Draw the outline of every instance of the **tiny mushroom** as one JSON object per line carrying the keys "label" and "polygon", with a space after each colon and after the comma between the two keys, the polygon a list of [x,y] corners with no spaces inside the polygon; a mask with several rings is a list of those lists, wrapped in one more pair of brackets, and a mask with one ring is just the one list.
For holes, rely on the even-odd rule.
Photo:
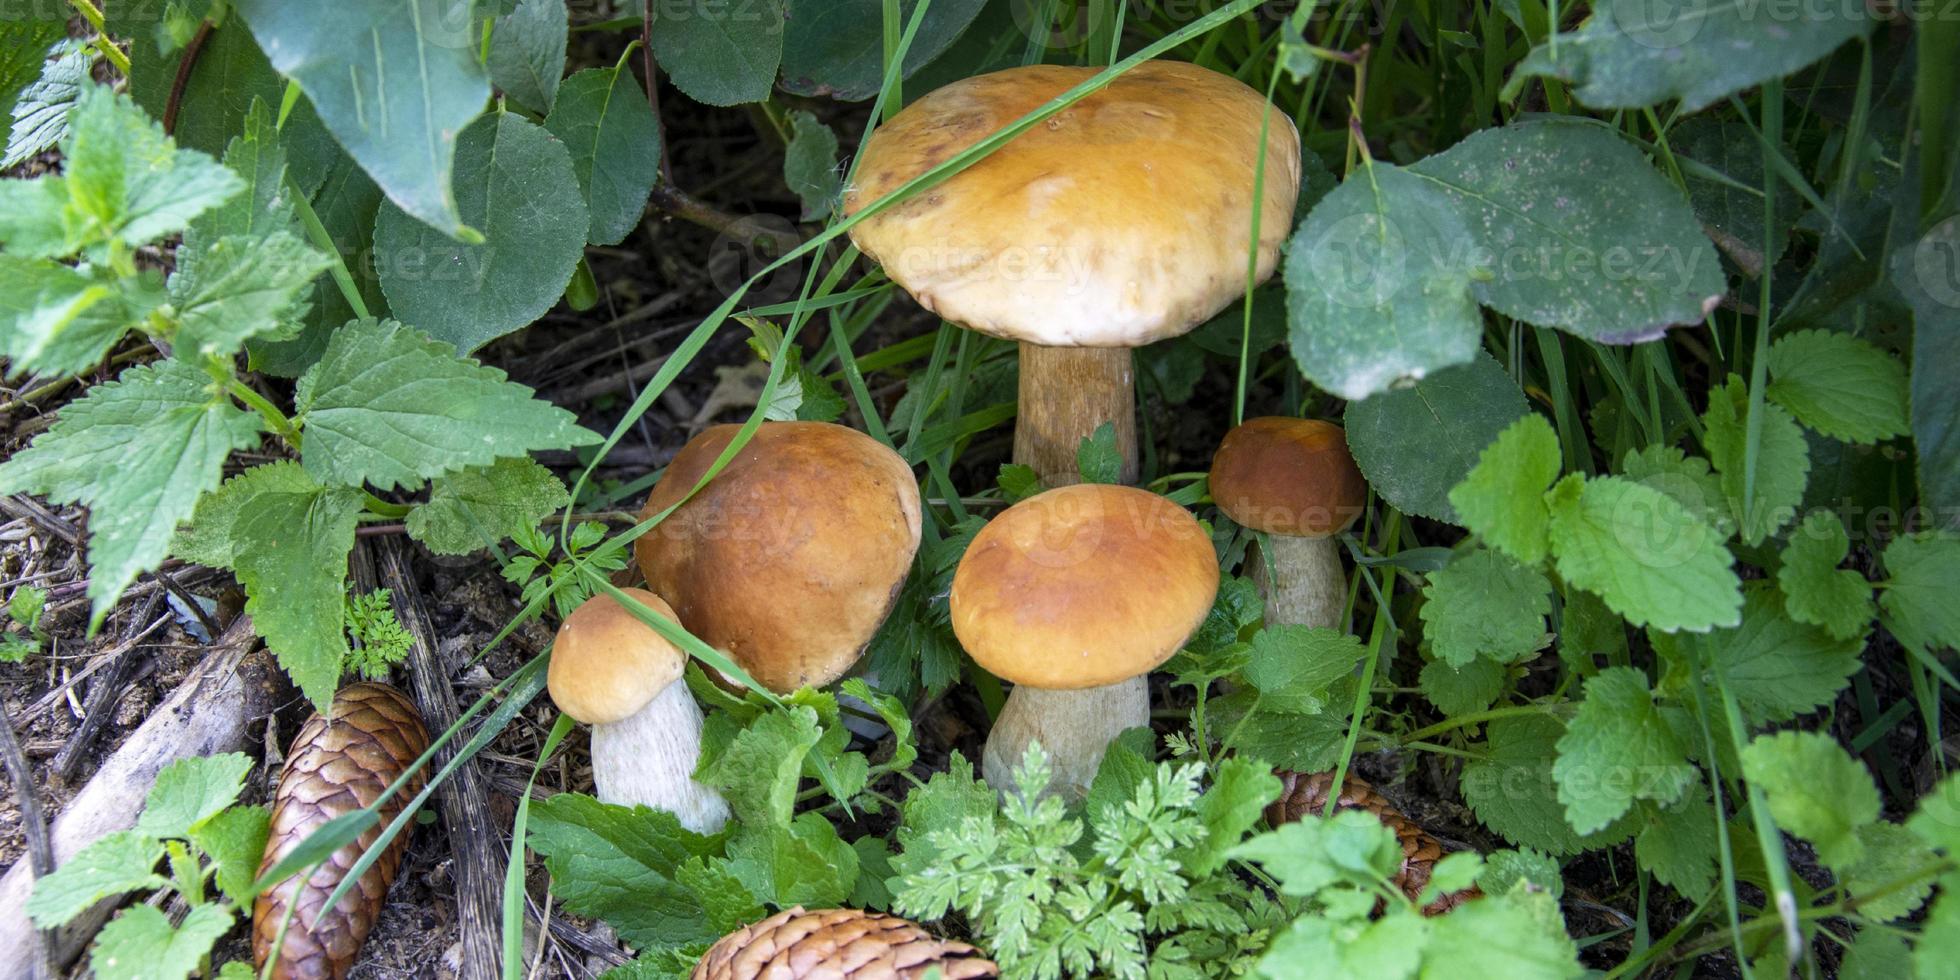
{"label": "tiny mushroom", "polygon": [[[573,718],[593,726],[591,751],[598,798],[609,803],[646,806],[671,812],[689,830],[708,834],[720,829],[730,814],[720,795],[692,779],[700,754],[703,716],[682,678],[687,656],[610,595],[597,595],[580,605],[563,622],[554,641],[548,672],[548,687],[556,706]],[[669,620],[675,618],[671,607],[657,596],[642,589],[622,589],[624,593]]]}
{"label": "tiny mushroom", "polygon": [[963,647],[980,666],[1016,684],[985,744],[982,773],[996,790],[1013,790],[1012,776],[1030,742],[1040,741],[1054,769],[1050,790],[1079,798],[1092,782],[1107,744],[1124,730],[1149,724],[1147,673],[1176,653],[1207,616],[1218,588],[1219,572],[1211,540],[1189,512],[1164,498],[1137,488],[1079,483],[1041,493],[1004,510],[974,537],[956,570],[950,593],[951,622]]}
{"label": "tiny mushroom", "polygon": [[[1013,455],[1050,486],[1075,482],[1077,446],[1105,423],[1113,423],[1125,482],[1134,479],[1137,461],[1131,348],[1185,334],[1244,294],[1251,253],[1255,281],[1270,277],[1292,223],[1300,171],[1300,143],[1292,120],[1234,78],[1187,63],[1155,60],[1139,64],[941,183],[863,219],[850,232],[855,243],[923,306],[955,324],[1020,343],[1019,403]],[[1034,65],[970,77],[924,95],[872,132],[845,200],[846,213],[855,213],[1097,74],[1098,68]],[[1264,159],[1263,196],[1254,197]]]}
{"label": "tiny mushroom", "polygon": [[1247,564],[1265,599],[1267,623],[1339,628],[1345,603],[1347,581],[1333,536],[1351,525],[1366,504],[1367,487],[1350,454],[1341,427],[1320,421],[1281,417],[1250,418],[1226,434],[1213,459],[1209,479],[1210,493],[1221,510],[1240,525],[1265,533],[1265,553],[1248,553]]}
{"label": "tiny mushroom", "polygon": [[690,980],[924,980],[935,975],[943,980],[974,980],[999,976],[998,967],[970,944],[938,939],[916,924],[894,916],[851,909],[808,910],[796,905],[726,935],[707,950],[690,975]]}
{"label": "tiny mushroom", "polygon": [[920,542],[922,511],[916,480],[909,466],[891,449],[861,432],[827,422],[765,422],[719,473],[691,499],[686,496],[737,434],[739,425],[709,427],[682,448],[648,498],[642,518],[681,504],[663,522],[635,541],[636,557],[650,589],[670,602],[687,631],[725,654],[766,688],[781,693],[832,683],[856,663],[895,603]]}

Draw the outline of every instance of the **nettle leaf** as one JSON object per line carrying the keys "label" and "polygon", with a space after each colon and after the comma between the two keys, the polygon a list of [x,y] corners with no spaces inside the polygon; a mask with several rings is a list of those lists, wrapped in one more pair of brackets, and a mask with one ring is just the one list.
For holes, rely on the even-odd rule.
{"label": "nettle leaf", "polygon": [[1760,83],[1795,72],[1830,53],[1846,41],[1867,34],[1874,22],[1862,8],[1803,7],[1772,18],[1753,0],[1609,0],[1596,8],[1580,30],[1564,34],[1535,48],[1519,66],[1505,93],[1512,98],[1528,77],[1551,76],[1573,84],[1575,97],[1594,108],[1642,108],[1679,98],[1683,112],[1693,112]]}
{"label": "nettle leaf", "polygon": [[582,70],[565,80],[544,126],[566,145],[589,213],[587,242],[597,245],[618,244],[637,225],[658,176],[661,154],[660,129],[651,109],[629,70],[615,68]]}
{"label": "nettle leaf", "polygon": [[307,699],[323,711],[331,701],[349,651],[344,622],[348,554],[353,548],[357,518],[364,505],[359,491],[316,486],[304,492],[270,491],[256,494],[241,504],[232,527],[233,540],[243,545],[234,556],[234,569],[248,596],[246,607],[254,628]]}
{"label": "nettle leaf", "polygon": [[1348,404],[1343,422],[1349,449],[1371,488],[1400,511],[1444,521],[1458,520],[1447,493],[1468,475],[1482,452],[1513,422],[1530,412],[1521,388],[1490,355],[1480,350],[1468,364],[1446,368],[1411,384]]}
{"label": "nettle leaf", "polygon": [[778,907],[801,905],[812,907],[832,907],[842,904],[852,891],[859,873],[857,852],[839,838],[833,824],[821,814],[811,810],[783,823],[765,823],[746,826],[728,845],[727,871],[758,899]]}
{"label": "nettle leaf", "polygon": [[263,426],[260,417],[237,408],[198,369],[175,359],[129,368],[115,381],[94,385],[86,396],[63,407],[58,423],[0,466],[0,493],[34,492],[60,503],[82,502],[91,509],[88,555],[91,569],[88,593],[94,603],[93,625],[98,623],[133,579],[163,562],[176,526],[191,515],[200,494],[218,485],[229,452],[256,444]]}
{"label": "nettle leaf", "polygon": [[1647,807],[1651,812],[1645,826],[1636,837],[1635,852],[1639,865],[1684,896],[1695,900],[1707,895],[1713,883],[1719,854],[1716,827],[1718,820],[1706,790],[1700,790],[1671,807]]}
{"label": "nettle leaf", "polygon": [[1328,710],[1308,714],[1260,707],[1258,691],[1244,690],[1210,701],[1216,724],[1213,730],[1228,740],[1231,749],[1281,768],[1309,772],[1331,769],[1341,757],[1348,729],[1346,710]]}
{"label": "nettle leaf", "polygon": [[510,12],[496,19],[492,31],[487,65],[493,86],[513,102],[540,115],[554,108],[555,100],[565,68],[569,20],[565,0],[519,0]]}
{"label": "nettle leaf", "polygon": [[795,110],[790,113],[792,134],[785,151],[784,176],[786,183],[802,202],[801,221],[822,221],[831,213],[842,193],[843,177],[838,161],[838,141],[835,133],[811,112]]}
{"label": "nettle leaf", "polygon": [[216,868],[215,879],[222,892],[241,908],[247,906],[254,897],[252,889],[269,835],[271,810],[263,806],[233,806],[207,818],[190,831],[190,839],[211,858]]}
{"label": "nettle leaf", "polygon": [[774,82],[783,53],[785,18],[781,0],[753,0],[719,7],[656,4],[652,11],[651,42],[656,58],[680,90],[697,101],[719,107],[766,100]]}
{"label": "nettle leaf", "polygon": [[[789,0],[782,58],[782,88],[799,95],[824,96],[846,101],[867,100],[878,93],[883,75],[884,0]],[[901,75],[908,76],[939,56],[956,41],[985,6],[984,0],[934,0],[906,53]],[[909,24],[918,6],[917,0],[902,0],[897,7],[900,27]]]}
{"label": "nettle leaf", "polygon": [[1184,858],[1186,875],[1196,880],[1224,866],[1228,851],[1259,823],[1266,806],[1279,797],[1282,785],[1269,766],[1244,757],[1228,757],[1219,763],[1212,775],[1212,784],[1197,803],[1197,815],[1207,831],[1202,839],[1191,847]]}
{"label": "nettle leaf", "polygon": [[193,219],[185,238],[217,239],[228,235],[261,236],[293,228],[294,212],[286,179],[288,170],[286,150],[266,101],[253,99],[239,135],[230,138],[222,162],[243,180],[245,191]]}
{"label": "nettle leaf", "polygon": [[0,124],[14,119],[17,100],[21,99],[25,90],[43,75],[51,49],[66,37],[66,25],[62,18],[49,15],[46,9],[31,6],[0,21]]}
{"label": "nettle leaf", "polygon": [[714,941],[722,932],[711,922],[700,898],[689,888],[674,880],[679,866],[691,859],[706,859],[721,851],[723,837],[706,837],[687,831],[668,811],[608,805],[582,794],[564,793],[532,805],[529,845],[546,857],[554,896],[572,913],[605,920],[630,944],[645,950],[675,944]]}
{"label": "nettle leaf", "polygon": [[264,492],[306,493],[317,489],[319,485],[297,462],[281,461],[250,468],[224,482],[222,486],[200,498],[190,519],[179,530],[170,547],[170,553],[185,561],[215,568],[231,568],[242,543],[234,533],[239,512],[247,501]]}
{"label": "nettle leaf", "polygon": [[1503,691],[1507,675],[1505,667],[1494,659],[1476,658],[1459,668],[1439,659],[1426,662],[1419,675],[1418,685],[1426,698],[1447,715],[1459,715],[1483,710],[1489,707]]}
{"label": "nettle leaf", "polygon": [[295,403],[306,430],[302,460],[308,472],[327,484],[358,486],[364,481],[386,489],[535,450],[596,443],[600,437],[577,425],[573,414],[535,398],[530,388],[506,380],[504,372],[458,356],[451,346],[394,321],[350,323],[334,334],[323,357],[298,382]]}
{"label": "nettle leaf", "polygon": [[1934,881],[1922,878],[1915,884],[1897,888],[1897,883],[1933,863],[1938,857],[1927,843],[1901,824],[1880,820],[1860,826],[1856,832],[1864,851],[1864,857],[1843,869],[1844,885],[1852,895],[1860,897],[1859,907],[1862,915],[1881,921],[1898,919],[1914,913],[1932,893]]}
{"label": "nettle leaf", "polygon": [[1663,493],[1617,476],[1585,480],[1575,473],[1544,496],[1550,506],[1549,540],[1557,571],[1568,584],[1596,594],[1627,622],[1666,631],[1699,631],[1738,623],[1741,603],[1740,581],[1732,568],[1733,556],[1724,548],[1719,535]]}
{"label": "nettle leaf", "polygon": [[[283,377],[296,378],[321,357],[332,334],[357,315],[332,277],[316,278],[310,301],[298,305],[304,307],[298,334],[290,339],[276,341],[261,337],[247,341],[253,369]],[[374,220],[382,202],[381,191],[353,161],[343,156],[326,174],[311,204],[339,253],[344,256],[372,255]],[[384,317],[388,306],[379,286],[374,261],[354,261],[348,270],[370,316]]]}
{"label": "nettle leaf", "polygon": [[787,709],[768,711],[742,728],[728,747],[701,772],[702,781],[722,791],[735,815],[745,824],[772,826],[788,824],[806,759],[823,735],[816,710],[806,705]]}
{"label": "nettle leaf", "polygon": [[1568,980],[1588,974],[1578,959],[1578,945],[1564,932],[1563,919],[1555,901],[1545,893],[1512,893],[1465,904],[1448,915],[1428,919],[1432,935],[1424,949],[1422,976],[1466,976],[1503,977],[1519,980]]}
{"label": "nettle leaf", "polygon": [[1770,383],[1764,395],[1796,417],[1803,424],[1827,436],[1851,442],[1869,443],[1907,433],[1909,392],[1905,367],[1900,361],[1866,341],[1844,333],[1808,329],[1786,335],[1771,345],[1768,362]]}
{"label": "nettle leaf", "polygon": [[387,194],[390,204],[447,235],[463,235],[468,220],[451,191],[458,137],[489,99],[490,87],[476,56],[479,38],[470,0],[349,0],[320,9],[270,0],[241,0],[234,5],[278,72],[298,82],[328,130]]}
{"label": "nettle leaf", "polygon": [[1622,459],[1621,475],[1665,494],[1712,528],[1725,540],[1734,527],[1722,482],[1714,473],[1707,459],[1697,456],[1688,456],[1680,448],[1664,445],[1654,445],[1641,449],[1628,451]]}
{"label": "nettle leaf", "polygon": [[1883,561],[1889,577],[1880,596],[1880,604],[1887,617],[1887,625],[1901,640],[1928,650],[1960,647],[1960,604],[1953,601],[1954,584],[1960,581],[1960,535],[1944,532],[1931,531],[1898,537],[1883,552]]}
{"label": "nettle leaf", "polygon": [[192,906],[180,925],[174,926],[161,910],[147,905],[135,905],[124,911],[100,930],[90,956],[90,968],[99,980],[183,980],[199,970],[218,939],[231,929],[235,913],[230,905],[211,903]]}
{"label": "nettle leaf", "polygon": [[275,231],[263,237],[231,235],[179,249],[179,266],[169,282],[170,301],[181,320],[176,338],[178,349],[221,358],[236,352],[248,338],[265,335],[278,340],[291,331],[287,319],[295,303],[307,292],[313,280],[331,264],[331,258],[287,231]]}
{"label": "nettle leaf", "polygon": [[383,205],[374,223],[377,254],[394,257],[379,270],[381,286],[395,315],[466,352],[534,321],[557,302],[583,253],[589,218],[568,150],[547,131],[509,112],[480,117],[458,137],[455,147],[455,204],[462,219],[481,232],[481,241],[468,244],[454,240],[391,202]]}
{"label": "nettle leaf", "polygon": [[927,782],[908,793],[900,805],[901,821],[893,836],[901,851],[892,859],[893,870],[899,875],[916,874],[936,864],[940,855],[931,842],[934,833],[956,833],[971,820],[992,821],[998,809],[998,797],[994,790],[975,777],[972,764],[956,751],[950,757],[947,770],[934,773]]}
{"label": "nettle leaf", "polygon": [[1260,630],[1251,641],[1248,661],[1243,671],[1245,680],[1258,689],[1262,707],[1310,715],[1324,709],[1327,687],[1349,674],[1367,652],[1358,638],[1338,630],[1281,624]]}
{"label": "nettle leaf", "polygon": [[1881,801],[1868,771],[1824,733],[1786,731],[1754,738],[1739,754],[1745,778],[1764,791],[1771,814],[1782,829],[1811,841],[1826,864],[1840,872],[1858,862],[1865,853],[1857,829],[1878,819]]}
{"label": "nettle leaf", "polygon": [[0,253],[0,353],[5,353],[9,377],[31,372],[75,376],[94,366],[161,298],[151,278],[133,280],[117,278],[104,269],[83,270],[50,260]]}
{"label": "nettle leaf", "polygon": [[96,839],[57,867],[53,873],[35,881],[24,911],[43,929],[63,924],[104,898],[126,892],[164,887],[168,881],[153,870],[165,851],[158,839],[133,831],[117,831]]}
{"label": "nettle leaf", "polygon": [[1544,495],[1558,478],[1562,458],[1556,433],[1542,416],[1529,414],[1508,425],[1481,453],[1476,464],[1448,495],[1463,525],[1498,549],[1527,564],[1536,565],[1547,556],[1549,515]]}
{"label": "nettle leaf", "polygon": [[1582,834],[1600,831],[1626,813],[1635,800],[1651,800],[1664,805],[1676,802],[1698,777],[1698,770],[1687,761],[1683,746],[1654,705],[1644,675],[1634,668],[1616,667],[1602,671],[1584,684],[1585,698],[1557,745],[1559,755],[1552,771],[1569,825]]}
{"label": "nettle leaf", "polygon": [[514,457],[434,479],[428,501],[411,511],[406,520],[406,532],[438,554],[467,555],[536,525],[542,518],[571,502],[570,493],[552,472],[530,458]]}
{"label": "nettle leaf", "polygon": [[1819,626],[1835,638],[1847,640],[1863,636],[1874,615],[1871,585],[1859,571],[1837,568],[1849,553],[1849,538],[1841,520],[1831,511],[1817,511],[1808,516],[1792,533],[1781,555],[1776,579],[1784,597],[1785,610],[1794,621]]}
{"label": "nettle leaf", "polygon": [[92,62],[92,50],[81,39],[69,39],[56,46],[37,79],[21,90],[10,115],[0,114],[0,123],[11,118],[11,124],[0,159],[0,171],[10,170],[65,138],[69,130],[68,117],[84,86],[90,84],[88,72]]}
{"label": "nettle leaf", "polygon": [[1566,823],[1552,776],[1557,744],[1567,730],[1559,720],[1548,715],[1505,718],[1490,722],[1484,754],[1465,766],[1462,778],[1463,798],[1485,825],[1512,842],[1558,855],[1572,854],[1595,842],[1585,840]]}
{"label": "nettle leaf", "polygon": [[158,838],[185,838],[198,826],[235,802],[253,765],[250,756],[234,752],[205,757],[193,757],[173,763],[159,772],[134,827],[135,832]]}
{"label": "nettle leaf", "polygon": [[1343,921],[1321,915],[1307,915],[1293,921],[1273,941],[1260,958],[1259,975],[1267,980],[1366,980],[1413,977],[1421,961],[1431,928],[1428,920],[1406,909],[1393,909],[1375,921]]}
{"label": "nettle leaf", "polygon": [[[1914,313],[1910,415],[1922,504],[1939,516],[1939,526],[1960,530],[1960,385],[1953,385],[1951,371],[1941,366],[1960,363],[1960,220],[1949,219],[1936,226],[1910,250],[1900,249],[1892,263],[1890,279],[1906,296]],[[1960,902],[1949,900],[1944,904],[1960,914]]]}
{"label": "nettle leaf", "polygon": [[1753,493],[1745,485],[1747,465],[1746,440],[1749,417],[1747,384],[1732,374],[1726,385],[1711,389],[1709,407],[1703,416],[1705,445],[1745,544],[1757,545],[1794,518],[1810,474],[1808,446],[1794,419],[1778,405],[1763,403]]}
{"label": "nettle leaf", "polygon": [[1430,575],[1420,615],[1433,653],[1442,661],[1459,668],[1480,657],[1511,663],[1534,656],[1547,642],[1546,619],[1550,612],[1550,583],[1536,568],[1524,566],[1493,550],[1479,548],[1452,560],[1449,565]]}
{"label": "nettle leaf", "polygon": [[1672,646],[1698,667],[1716,670],[1751,721],[1782,721],[1830,703],[1860,666],[1862,635],[1840,639],[1788,617],[1774,590],[1759,587],[1747,590],[1739,625],[1703,634],[1653,638],[1658,648]]}
{"label": "nettle leaf", "polygon": [[62,147],[66,163],[62,179],[70,212],[85,229],[83,243],[118,237],[131,245],[146,243],[183,229],[198,215],[236,195],[245,185],[236,175],[205,153],[177,148],[160,126],[128,99],[105,87],[92,87],[82,93],[70,117],[70,136]]}

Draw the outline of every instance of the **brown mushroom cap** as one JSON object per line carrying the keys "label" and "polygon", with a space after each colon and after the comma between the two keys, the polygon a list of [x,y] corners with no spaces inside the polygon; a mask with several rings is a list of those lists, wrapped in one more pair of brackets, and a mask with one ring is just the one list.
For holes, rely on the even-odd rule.
{"label": "brown mushroom cap", "polygon": [[1270,534],[1307,537],[1334,535],[1352,524],[1366,504],[1367,486],[1349,452],[1341,427],[1321,421],[1284,417],[1251,418],[1227,433],[1214,456],[1209,478],[1210,494],[1221,509],[1240,525]]}
{"label": "brown mushroom cap", "polygon": [[[556,635],[548,668],[548,690],[559,709],[582,723],[611,724],[634,715],[663,690],[682,676],[687,658],[681,650],[606,593],[589,598],[565,618]],[[631,588],[620,590],[661,615],[678,623],[674,610],[658,596],[643,589]]]}
{"label": "brown mushroom cap", "polygon": [[1006,509],[975,536],[956,570],[950,600],[953,627],[965,650],[982,666],[1003,679],[1041,689],[1066,690],[1102,686],[1147,673],[1173,655],[1205,619],[1220,583],[1217,559],[1208,535],[1186,509],[1147,491],[1115,485],[1079,484],[1046,491]]}
{"label": "brown mushroom cap", "polygon": [[[881,442],[845,426],[815,422],[766,422],[709,485],[635,543],[635,555],[651,590],[671,601],[682,625],[704,642],[728,654],[763,685],[779,693],[828,684],[852,667],[891,609],[920,542],[922,510],[915,477],[905,462]],[[682,448],[648,498],[642,519],[675,504],[694,486],[740,429],[734,424],[709,427]]]}
{"label": "brown mushroom cap", "polygon": [[[1261,95],[1231,77],[1179,61],[1146,61],[1006,144],[967,170],[852,227],[851,238],[924,306],[945,318],[988,334],[1044,346],[1133,347],[1185,333],[1229,304],[1244,289],[1262,119],[1270,110],[1257,259],[1257,278],[1270,276],[1292,222],[1300,169],[1299,136],[1289,118],[1269,108]],[[1028,66],[967,78],[925,95],[872,133],[844,203],[850,215],[1097,73],[1095,68]]]}

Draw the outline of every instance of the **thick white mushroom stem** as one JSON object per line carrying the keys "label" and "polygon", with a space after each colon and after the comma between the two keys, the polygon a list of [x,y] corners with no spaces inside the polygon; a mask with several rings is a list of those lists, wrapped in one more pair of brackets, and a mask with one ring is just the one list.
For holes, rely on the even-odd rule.
{"label": "thick white mushroom stem", "polygon": [[1266,622],[1270,625],[1297,625],[1341,629],[1347,600],[1347,578],[1339,556],[1340,546],[1333,536],[1309,537],[1268,534],[1263,537],[1265,554],[1255,552],[1247,556],[1252,578],[1265,600]]}
{"label": "thick white mushroom stem", "polygon": [[1011,692],[984,746],[982,765],[983,777],[997,792],[1017,792],[1014,776],[1031,742],[1039,741],[1049,760],[1053,775],[1046,791],[1072,801],[1084,798],[1094,779],[1108,744],[1125,730],[1149,725],[1147,676],[1139,676],[1109,685],[1071,690],[1046,690],[1020,684]]}
{"label": "thick white mushroom stem", "polygon": [[1046,487],[1080,483],[1078,459],[1080,444],[1106,422],[1113,423],[1117,448],[1123,462],[1118,482],[1132,484],[1138,475],[1132,350],[1125,348],[1046,347],[1024,342],[1019,347],[1019,388],[1013,460],[1031,466]]}
{"label": "thick white mushroom stem", "polygon": [[727,804],[716,791],[692,779],[700,753],[703,715],[684,682],[676,680],[661,691],[638,712],[619,722],[594,725],[591,748],[598,799],[604,802],[623,805],[641,805],[672,812],[686,829],[707,835],[720,830],[730,816]]}

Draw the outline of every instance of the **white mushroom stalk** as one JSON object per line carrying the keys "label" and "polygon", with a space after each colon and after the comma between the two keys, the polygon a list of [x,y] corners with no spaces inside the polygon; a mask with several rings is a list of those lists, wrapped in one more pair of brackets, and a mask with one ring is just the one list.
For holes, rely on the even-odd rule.
{"label": "white mushroom stalk", "polygon": [[660,692],[639,711],[621,721],[593,726],[591,749],[598,798],[604,802],[623,805],[641,805],[673,813],[687,830],[709,835],[721,829],[731,813],[720,793],[692,778],[700,756],[703,715],[683,681],[676,680]]}
{"label": "white mushroom stalk", "polygon": [[1012,787],[1029,745],[1039,742],[1052,770],[1049,789],[1075,799],[1084,796],[1094,780],[1108,745],[1128,729],[1149,726],[1148,676],[1137,676],[1106,685],[1072,690],[1046,690],[1028,685],[1017,685],[1010,694],[985,743],[982,760],[982,775],[989,785],[1002,791]]}

